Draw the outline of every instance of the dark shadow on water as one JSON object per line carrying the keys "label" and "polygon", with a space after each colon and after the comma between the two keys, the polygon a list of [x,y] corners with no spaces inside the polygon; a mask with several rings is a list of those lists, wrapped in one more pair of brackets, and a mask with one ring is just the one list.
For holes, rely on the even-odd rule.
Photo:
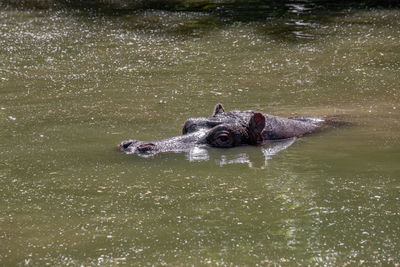
{"label": "dark shadow on water", "polygon": [[[144,30],[191,36],[199,36],[212,30],[231,25],[235,26],[241,23],[258,23],[256,29],[261,33],[269,36],[274,39],[286,42],[305,42],[314,38],[312,30],[325,21],[335,16],[339,16],[350,10],[378,8],[400,8],[400,0],[387,0],[383,1],[373,0],[356,1],[310,0],[295,1],[291,0],[280,1],[276,0],[234,0],[218,1],[154,0],[53,0],[46,1],[40,0],[4,0],[0,6],[5,5],[14,8],[23,8],[75,10],[78,14],[94,16],[105,16],[122,18],[122,28]],[[167,17],[177,17],[173,21],[169,20],[166,22]]]}
{"label": "dark shadow on water", "polygon": [[284,16],[290,13],[302,14],[306,13],[310,14],[317,11],[337,11],[351,9],[386,8],[400,8],[400,2],[397,0],[360,0],[356,1],[340,0],[224,0],[220,1],[206,0],[6,0],[2,3],[18,7],[37,8],[41,9],[56,8],[77,8],[89,11],[100,12],[107,14],[120,15],[124,15],[139,10],[154,10],[175,11],[196,12],[211,13],[218,16],[231,18],[235,20],[245,21],[264,20],[267,18]]}

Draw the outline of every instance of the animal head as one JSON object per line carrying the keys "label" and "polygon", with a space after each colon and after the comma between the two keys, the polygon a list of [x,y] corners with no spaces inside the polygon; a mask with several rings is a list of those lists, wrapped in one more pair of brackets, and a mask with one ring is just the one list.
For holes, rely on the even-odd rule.
{"label": "animal head", "polygon": [[261,113],[250,111],[236,111],[226,112],[221,104],[217,104],[211,117],[205,118],[190,118],[183,124],[182,135],[170,138],[148,142],[133,140],[124,141],[119,145],[120,149],[128,153],[132,153],[144,156],[153,155],[162,152],[179,152],[186,151],[191,148],[197,146],[209,146],[219,148],[227,148],[244,145],[257,145],[263,143],[262,133],[266,125],[265,116]]}

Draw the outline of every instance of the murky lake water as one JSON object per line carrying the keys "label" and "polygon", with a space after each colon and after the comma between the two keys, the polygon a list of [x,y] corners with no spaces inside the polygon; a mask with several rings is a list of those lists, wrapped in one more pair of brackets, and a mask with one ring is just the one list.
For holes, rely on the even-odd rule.
{"label": "murky lake water", "polygon": [[[400,263],[400,11],[362,11],[325,16],[323,20],[307,21],[297,18],[285,21],[253,22],[199,26],[206,18],[200,14],[171,13],[150,11],[122,17],[85,16],[73,11],[17,11],[4,7],[0,12],[0,211],[0,265],[107,265],[121,263],[140,265],[171,265],[210,264],[215,265],[324,264],[328,265]],[[152,140],[180,134],[183,122],[190,117],[209,116],[216,102],[224,103],[226,109],[253,109],[276,115],[338,116],[354,125],[299,139],[285,150],[265,159],[260,147],[244,147],[228,150],[208,149],[209,161],[190,161],[186,154],[166,154],[146,159],[118,152],[115,145],[126,139]]]}

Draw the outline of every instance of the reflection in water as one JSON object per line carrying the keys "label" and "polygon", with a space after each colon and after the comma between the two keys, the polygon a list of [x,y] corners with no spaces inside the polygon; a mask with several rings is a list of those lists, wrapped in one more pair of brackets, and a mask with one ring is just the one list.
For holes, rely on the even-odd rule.
{"label": "reflection in water", "polygon": [[216,160],[217,163],[221,166],[229,164],[243,163],[247,163],[251,168],[252,164],[248,154],[244,153],[241,153],[237,155],[233,158],[229,158],[228,156],[224,155],[222,155],[220,161]]}
{"label": "reflection in water", "polygon": [[286,4],[288,12],[295,16],[291,19],[288,19],[285,24],[288,29],[288,34],[292,34],[297,39],[310,39],[314,37],[313,35],[306,32],[310,30],[317,27],[317,23],[313,22],[305,21],[303,15],[308,14],[314,10],[311,8],[306,6],[305,3],[293,2]]}
{"label": "reflection in water", "polygon": [[289,138],[284,140],[276,141],[270,141],[267,143],[262,147],[262,151],[264,155],[266,160],[271,159],[272,156],[283,150],[287,148],[293,144],[297,138],[295,137],[291,138]]}
{"label": "reflection in water", "polygon": [[304,20],[300,19],[293,19],[284,24],[286,25],[293,30],[290,32],[297,38],[302,39],[306,39],[314,37],[312,36],[314,35],[304,32],[309,29],[315,27],[315,24],[313,23],[305,22]]}
{"label": "reflection in water", "polygon": [[190,162],[199,161],[209,160],[209,155],[207,150],[203,148],[199,147],[194,147],[190,149],[187,154],[187,158]]}
{"label": "reflection in water", "polygon": [[[247,164],[251,168],[259,168],[264,169],[267,165],[267,161],[279,152],[289,147],[295,142],[296,137],[277,141],[269,141],[264,144],[261,149],[253,147],[248,147],[244,148],[245,152],[240,148],[224,150],[225,149],[218,149],[218,154],[216,157],[215,162],[220,166],[232,164]],[[190,162],[210,160],[210,156],[207,149],[199,147],[194,147],[189,150],[186,157]]]}

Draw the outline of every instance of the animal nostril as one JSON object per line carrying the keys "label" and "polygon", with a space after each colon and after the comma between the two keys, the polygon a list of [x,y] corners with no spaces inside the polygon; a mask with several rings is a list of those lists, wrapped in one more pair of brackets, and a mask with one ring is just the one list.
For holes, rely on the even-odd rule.
{"label": "animal nostril", "polygon": [[134,142],[132,141],[125,141],[123,142],[122,142],[120,146],[121,148],[126,149]]}
{"label": "animal nostril", "polygon": [[155,147],[156,146],[152,143],[144,143],[146,144],[142,144],[137,147],[137,149],[141,152],[146,152],[154,149]]}

